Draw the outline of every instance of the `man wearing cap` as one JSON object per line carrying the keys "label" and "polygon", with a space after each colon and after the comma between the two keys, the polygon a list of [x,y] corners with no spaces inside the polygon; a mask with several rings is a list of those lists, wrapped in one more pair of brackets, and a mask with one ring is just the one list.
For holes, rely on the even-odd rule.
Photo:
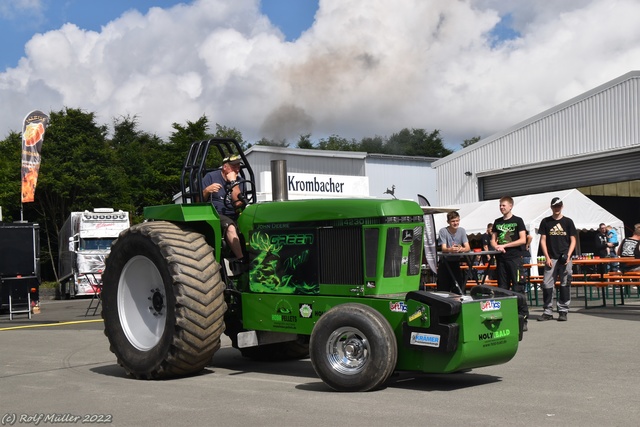
{"label": "man wearing cap", "polygon": [[560,284],[559,297],[557,303],[557,310],[559,314],[558,321],[566,321],[570,302],[570,282],[572,271],[572,264],[571,260],[576,244],[577,231],[573,221],[569,218],[562,215],[563,201],[556,196],[550,201],[552,215],[543,219],[537,232],[541,235],[540,246],[546,259],[545,263],[543,283],[543,307],[544,311],[538,321],[553,320],[553,299],[555,280],[559,276]]}
{"label": "man wearing cap", "polygon": [[203,179],[203,196],[204,200],[209,200],[219,214],[223,233],[234,255],[239,261],[243,261],[243,254],[240,241],[238,236],[236,220],[239,214],[239,210],[245,206],[241,196],[241,183],[243,180],[239,173],[241,165],[241,160],[240,156],[234,155],[223,159],[222,168],[208,173]]}

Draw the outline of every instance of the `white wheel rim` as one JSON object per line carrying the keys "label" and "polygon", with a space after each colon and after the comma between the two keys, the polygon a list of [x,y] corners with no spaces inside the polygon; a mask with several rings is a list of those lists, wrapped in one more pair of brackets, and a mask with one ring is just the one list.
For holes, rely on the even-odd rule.
{"label": "white wheel rim", "polygon": [[166,297],[163,280],[155,264],[143,256],[135,256],[128,261],[124,267],[119,281],[117,301],[119,318],[122,328],[129,342],[138,350],[147,351],[156,346],[164,333],[166,321]]}

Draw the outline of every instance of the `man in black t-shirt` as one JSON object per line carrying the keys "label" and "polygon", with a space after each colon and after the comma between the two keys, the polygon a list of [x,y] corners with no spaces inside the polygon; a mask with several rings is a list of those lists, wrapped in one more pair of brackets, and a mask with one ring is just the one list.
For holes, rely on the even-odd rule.
{"label": "man in black t-shirt", "polygon": [[[494,220],[493,227],[491,244],[493,248],[501,253],[496,256],[496,271],[499,288],[510,289],[521,294],[525,295],[525,278],[523,264],[522,254],[526,240],[526,229],[523,221],[520,217],[513,215],[511,211],[513,207],[513,199],[507,196],[500,199],[500,210],[503,216]],[[519,304],[519,313],[525,318],[524,330],[527,330],[528,308],[526,304]]]}
{"label": "man in black t-shirt", "polygon": [[543,219],[537,232],[541,235],[540,246],[546,259],[544,270],[543,287],[543,315],[537,320],[544,321],[553,319],[553,299],[555,280],[559,277],[561,282],[557,304],[557,310],[559,314],[558,321],[566,321],[570,302],[570,284],[572,269],[571,258],[575,249],[577,232],[573,221],[569,218],[562,215],[563,202],[560,198],[554,197],[551,202],[552,215]]}
{"label": "man in black t-shirt", "polygon": [[[623,240],[618,249],[618,256],[623,257],[633,257],[640,260],[640,223],[634,225],[634,234],[630,237]],[[627,271],[640,271],[640,266],[627,266],[622,262],[622,270],[626,272]]]}

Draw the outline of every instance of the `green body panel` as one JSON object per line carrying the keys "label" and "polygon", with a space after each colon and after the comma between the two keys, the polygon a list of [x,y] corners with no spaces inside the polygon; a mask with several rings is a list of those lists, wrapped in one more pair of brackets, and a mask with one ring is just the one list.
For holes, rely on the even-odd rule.
{"label": "green body panel", "polygon": [[[433,346],[441,339],[434,336],[431,345],[411,345],[405,335],[404,324],[408,324],[423,335],[432,336],[428,328],[433,321],[430,306],[410,299],[405,301],[405,296],[401,294],[386,297],[364,298],[345,298],[329,296],[259,294],[248,293],[242,296],[243,323],[246,329],[310,335],[319,317],[334,306],[346,303],[358,303],[366,305],[380,312],[389,322],[394,331],[398,349],[398,358],[396,370],[418,371],[428,373],[446,373],[508,362],[515,354],[519,341],[519,323],[517,309],[517,299],[513,297],[475,300],[465,297],[459,314],[449,320],[460,325],[456,351],[443,351]],[[456,300],[460,297],[450,296]]]}
{"label": "green body panel", "polygon": [[220,262],[221,256],[221,232],[219,215],[210,203],[202,203],[198,204],[175,204],[145,207],[144,210],[144,217],[148,220],[163,220],[173,222],[183,222],[192,223],[195,229],[202,233],[210,245],[214,248],[217,261]]}
{"label": "green body panel", "polygon": [[[267,293],[326,295],[350,296],[377,295],[410,291],[418,289],[420,276],[414,265],[413,273],[409,273],[409,259],[412,253],[419,265],[421,260],[423,220],[422,211],[416,202],[403,200],[356,199],[324,199],[258,203],[247,207],[238,219],[239,228],[245,240],[245,248],[251,262],[248,287],[250,292]],[[336,265],[336,270],[354,269],[364,272],[359,282],[324,281],[322,272],[326,262],[322,257],[319,240],[330,229],[339,234],[343,229],[346,233],[357,228],[360,255],[352,265]],[[385,250],[390,244],[397,249],[396,257],[397,271],[393,274],[385,274]],[[368,245],[364,238],[365,232],[376,236],[376,245]],[[415,232],[416,241],[402,241],[405,232]],[[345,255],[352,255],[346,246],[335,245],[335,254],[345,250]],[[398,240],[390,241],[389,233],[401,229],[392,238]],[[368,259],[370,268],[365,267]]]}
{"label": "green body panel", "polygon": [[[430,351],[429,347],[409,346],[405,345],[398,353],[397,370],[419,371],[427,373],[449,373],[469,369],[505,363],[512,359],[518,350],[520,330],[517,301],[515,297],[473,300],[462,301],[461,312],[450,320],[460,325],[457,348],[454,352]],[[413,313],[408,311],[408,318]],[[488,306],[493,308],[487,310]]]}
{"label": "green body panel", "polygon": [[242,295],[243,324],[246,329],[250,329],[310,335],[319,317],[334,306],[346,303],[360,303],[371,307],[382,313],[389,321],[394,328],[401,324],[404,317],[404,295],[400,295],[396,298],[347,298],[331,296],[259,294],[248,293]]}

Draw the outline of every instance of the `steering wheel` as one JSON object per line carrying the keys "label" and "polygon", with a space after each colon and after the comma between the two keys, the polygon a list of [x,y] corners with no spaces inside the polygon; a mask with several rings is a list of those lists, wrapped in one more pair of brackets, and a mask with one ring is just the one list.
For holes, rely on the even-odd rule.
{"label": "steering wheel", "polygon": [[[236,181],[233,185],[232,185],[227,188],[227,194],[230,196],[224,198],[224,203],[225,207],[233,211],[235,208],[233,205],[231,194],[232,194],[234,188],[242,184],[246,185],[248,184],[251,188],[255,188],[253,182],[249,180]],[[244,195],[244,201],[245,205],[253,204],[255,203],[254,196],[254,192],[249,192],[246,195],[241,189],[241,194]]]}

